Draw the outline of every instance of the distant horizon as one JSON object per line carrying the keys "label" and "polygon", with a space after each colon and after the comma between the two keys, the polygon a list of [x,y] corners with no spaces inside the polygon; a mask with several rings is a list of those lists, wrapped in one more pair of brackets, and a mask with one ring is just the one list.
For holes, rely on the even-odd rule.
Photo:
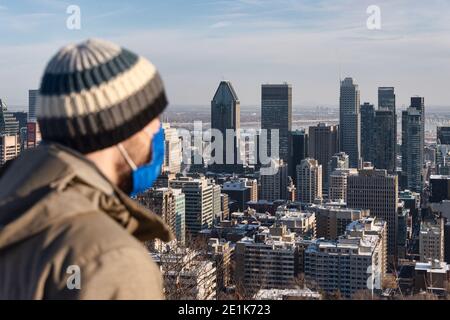
{"label": "distant horizon", "polygon": [[[306,111],[312,111],[318,108],[328,108],[339,112],[339,105],[329,105],[319,104],[317,105],[293,105],[293,111],[302,111],[298,109],[303,109]],[[167,111],[186,111],[185,108],[188,107],[209,110],[210,105],[204,104],[184,104],[172,105],[168,104]],[[447,111],[450,115],[450,102],[448,106],[442,105],[438,105],[430,106],[425,104],[426,111],[431,112]],[[15,112],[21,112],[23,111],[28,112],[28,106],[22,105],[10,105],[5,101],[8,111]],[[255,109],[259,110],[262,106],[253,104],[245,105],[241,104],[241,112],[250,110]],[[407,108],[409,106],[396,106],[397,110],[397,113]],[[374,103],[374,104],[376,108],[376,103]],[[440,110],[444,108],[446,110]],[[182,109],[184,110],[177,110]]]}

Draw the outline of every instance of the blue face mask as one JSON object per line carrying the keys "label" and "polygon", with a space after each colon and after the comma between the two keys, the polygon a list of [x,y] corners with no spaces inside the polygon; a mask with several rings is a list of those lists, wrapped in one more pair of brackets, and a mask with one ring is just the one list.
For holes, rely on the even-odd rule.
{"label": "blue face mask", "polygon": [[134,196],[147,190],[152,187],[152,186],[161,173],[162,166],[164,162],[164,153],[165,145],[164,130],[161,126],[159,130],[153,137],[152,142],[152,158],[149,163],[139,167],[137,167],[124,148],[121,143],[118,146],[120,151],[127,162],[133,170],[133,189],[130,196]]}

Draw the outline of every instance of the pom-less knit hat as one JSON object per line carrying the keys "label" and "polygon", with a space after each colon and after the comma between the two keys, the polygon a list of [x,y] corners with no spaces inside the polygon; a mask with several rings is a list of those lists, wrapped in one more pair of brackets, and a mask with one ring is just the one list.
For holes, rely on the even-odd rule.
{"label": "pom-less knit hat", "polygon": [[77,45],[70,45],[63,48],[53,57],[47,66],[41,84],[38,102],[39,106],[38,120],[43,140],[57,142],[84,153],[88,153],[115,145],[125,140],[141,130],[164,110],[167,105],[167,101],[162,81],[157,70],[148,60],[116,45],[108,42],[97,40],[89,40]]}

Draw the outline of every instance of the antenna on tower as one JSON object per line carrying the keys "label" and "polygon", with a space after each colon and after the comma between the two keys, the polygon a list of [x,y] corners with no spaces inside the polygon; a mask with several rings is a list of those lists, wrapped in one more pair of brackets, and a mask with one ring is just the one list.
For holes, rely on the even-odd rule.
{"label": "antenna on tower", "polygon": [[339,75],[339,83],[343,82],[342,81],[342,65],[338,49],[336,49],[336,56],[338,61]]}

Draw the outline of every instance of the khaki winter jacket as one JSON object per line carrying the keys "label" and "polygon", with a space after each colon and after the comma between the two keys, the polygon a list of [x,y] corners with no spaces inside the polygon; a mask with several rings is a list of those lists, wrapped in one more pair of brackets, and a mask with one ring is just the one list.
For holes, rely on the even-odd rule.
{"label": "khaki winter jacket", "polygon": [[158,238],[165,241],[171,240],[172,236],[168,228],[159,217],[141,207],[108,181],[93,164],[80,154],[57,144],[49,144],[23,153],[0,177],[0,299],[163,299],[161,273],[140,241]]}

